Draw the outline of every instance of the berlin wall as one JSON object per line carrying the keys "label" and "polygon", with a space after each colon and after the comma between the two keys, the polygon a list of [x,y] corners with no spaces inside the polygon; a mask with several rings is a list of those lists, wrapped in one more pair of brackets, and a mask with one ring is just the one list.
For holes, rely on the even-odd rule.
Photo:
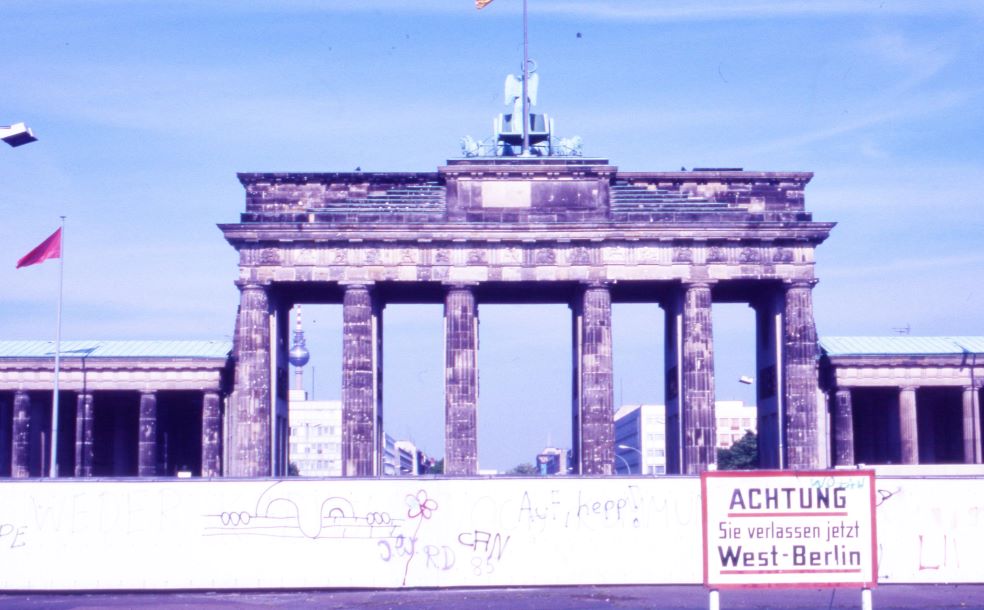
{"label": "berlin wall", "polygon": [[[637,478],[555,478],[337,480],[333,479],[147,481],[15,481],[0,483],[0,568],[4,590],[211,589],[238,588],[369,587],[373,588],[584,584],[698,584],[702,582],[700,479],[693,477]],[[877,477],[878,579],[881,583],[983,582],[984,578],[984,478]]]}

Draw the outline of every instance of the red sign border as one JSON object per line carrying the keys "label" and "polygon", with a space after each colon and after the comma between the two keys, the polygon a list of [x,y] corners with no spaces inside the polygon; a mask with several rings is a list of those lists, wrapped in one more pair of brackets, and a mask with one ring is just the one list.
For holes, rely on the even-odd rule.
{"label": "red sign border", "polygon": [[[849,588],[868,589],[877,587],[878,571],[875,472],[872,468],[861,470],[812,470],[808,471],[778,470],[724,471],[705,471],[701,473],[702,544],[703,566],[703,582],[705,587],[716,590],[727,589],[766,588]],[[871,570],[872,580],[868,582],[819,582],[787,583],[709,584],[708,552],[707,493],[707,479],[712,478],[792,477],[800,478],[807,477],[833,478],[866,476],[869,481],[869,500],[871,515],[871,555],[872,561]]]}

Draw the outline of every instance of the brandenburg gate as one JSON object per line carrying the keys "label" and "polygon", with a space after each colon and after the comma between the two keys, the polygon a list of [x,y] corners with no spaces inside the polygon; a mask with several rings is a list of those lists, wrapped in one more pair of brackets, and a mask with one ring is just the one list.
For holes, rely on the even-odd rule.
{"label": "brandenburg gate", "polygon": [[668,472],[694,475],[715,462],[715,362],[711,307],[713,302],[744,302],[756,311],[757,408],[761,467],[807,469],[825,466],[825,414],[818,405],[817,344],[812,301],[815,248],[826,239],[834,224],[815,222],[805,207],[804,189],[813,174],[712,168],[675,172],[622,172],[604,159],[575,156],[521,155],[458,158],[430,173],[240,173],[247,206],[238,223],[219,225],[227,240],[238,250],[240,302],[234,338],[235,381],[228,407],[226,476],[284,476],[287,468],[288,312],[297,303],[341,303],[343,315],[342,412],[344,476],[372,476],[380,474],[383,417],[382,376],[383,311],[388,303],[443,303],[445,324],[445,474],[477,475],[478,318],[483,303],[567,303],[571,308],[573,453],[576,474],[601,475],[613,473],[612,303],[658,303],[665,312],[665,384]]}

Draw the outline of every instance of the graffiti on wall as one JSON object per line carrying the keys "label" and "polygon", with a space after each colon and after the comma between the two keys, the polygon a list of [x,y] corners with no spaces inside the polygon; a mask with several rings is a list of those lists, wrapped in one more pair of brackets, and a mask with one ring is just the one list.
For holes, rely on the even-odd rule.
{"label": "graffiti on wall", "polygon": [[[230,481],[18,482],[0,484],[0,565],[8,587],[30,589],[175,588],[479,586],[648,583],[681,584],[702,582],[700,480],[688,477],[579,479],[571,477],[504,479],[438,479]],[[984,479],[879,478],[876,482],[879,582],[978,582],[984,572]],[[147,564],[170,565],[166,571],[147,571]]]}

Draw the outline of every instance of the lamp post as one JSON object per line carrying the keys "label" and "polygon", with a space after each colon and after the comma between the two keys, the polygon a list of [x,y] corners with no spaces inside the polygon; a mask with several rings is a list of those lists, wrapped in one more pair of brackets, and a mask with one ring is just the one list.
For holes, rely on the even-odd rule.
{"label": "lamp post", "polygon": [[32,130],[23,123],[16,123],[9,126],[0,125],[0,138],[5,142],[12,147],[16,147],[36,141],[37,139],[34,135]]}
{"label": "lamp post", "polygon": [[620,455],[617,453],[613,454],[625,464],[626,472],[626,474],[631,474],[631,467],[625,458]]}
{"label": "lamp post", "polygon": [[[635,451],[639,455],[639,459],[640,475],[643,470],[643,455],[641,451],[637,448],[629,445],[624,444],[620,444],[616,446],[619,449]],[[617,452],[616,455],[622,459],[627,463],[626,459],[621,457]]]}

